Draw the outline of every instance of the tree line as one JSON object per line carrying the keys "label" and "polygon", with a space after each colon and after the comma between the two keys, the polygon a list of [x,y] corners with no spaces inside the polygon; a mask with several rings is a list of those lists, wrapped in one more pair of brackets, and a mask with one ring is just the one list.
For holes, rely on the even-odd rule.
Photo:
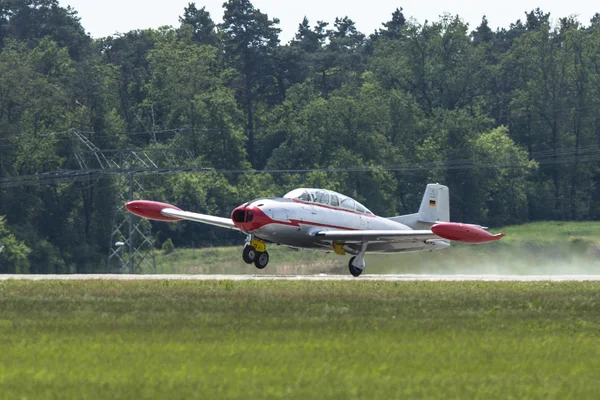
{"label": "tree line", "polygon": [[[45,172],[77,169],[72,131],[86,132],[87,139],[100,149],[188,149],[196,164],[215,169],[211,172],[140,177],[145,191],[134,196],[167,201],[187,209],[226,216],[238,204],[256,197],[279,196],[296,187],[325,187],[354,197],[376,213],[387,216],[415,212],[426,182],[441,182],[451,187],[451,219],[494,226],[538,220],[591,220],[599,218],[600,100],[600,14],[585,24],[570,16],[556,20],[539,9],[524,13],[524,18],[494,32],[485,18],[473,30],[459,16],[443,15],[436,21],[422,23],[406,17],[400,7],[372,34],[361,33],[350,18],[341,16],[332,23],[303,19],[290,43],[280,42],[278,20],[261,12],[248,0],[227,0],[223,6],[223,22],[217,24],[206,10],[191,3],[182,11],[179,27],[138,30],[95,40],[86,33],[74,9],[61,7],[56,0],[16,0],[0,2],[0,178],[11,178]],[[92,272],[105,270],[116,204],[125,185],[121,180],[109,176],[97,179],[0,189],[0,272]],[[196,224],[155,224],[152,230],[157,247],[170,238],[178,247],[224,244],[233,240],[232,234]]]}

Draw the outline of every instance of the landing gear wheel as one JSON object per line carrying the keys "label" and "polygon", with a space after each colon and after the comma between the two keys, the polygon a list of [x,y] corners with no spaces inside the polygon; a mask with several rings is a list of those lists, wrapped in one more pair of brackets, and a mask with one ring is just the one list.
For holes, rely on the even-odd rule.
{"label": "landing gear wheel", "polygon": [[264,269],[267,265],[269,261],[269,255],[267,251],[261,253],[257,253],[256,260],[254,261],[256,268],[260,269]]}
{"label": "landing gear wheel", "polygon": [[360,269],[354,266],[353,263],[356,258],[354,255],[349,261],[349,265],[348,263],[350,274],[354,277],[358,277],[362,274],[363,270],[364,269]]}
{"label": "landing gear wheel", "polygon": [[248,245],[244,247],[242,257],[244,262],[248,264],[251,264],[255,262],[257,255],[257,253],[254,247]]}

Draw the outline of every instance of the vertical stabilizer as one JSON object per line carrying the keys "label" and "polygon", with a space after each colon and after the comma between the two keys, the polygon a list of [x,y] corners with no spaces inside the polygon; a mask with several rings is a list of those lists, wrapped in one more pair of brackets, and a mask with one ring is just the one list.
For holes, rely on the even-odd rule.
{"label": "vertical stabilizer", "polygon": [[419,209],[418,215],[421,222],[435,223],[438,222],[450,222],[449,201],[449,190],[447,186],[436,184],[428,184]]}
{"label": "vertical stabilizer", "polygon": [[428,229],[434,224],[440,222],[450,222],[449,201],[449,190],[447,186],[436,184],[428,184],[425,191],[418,213],[389,218],[392,220],[405,225],[413,229]]}

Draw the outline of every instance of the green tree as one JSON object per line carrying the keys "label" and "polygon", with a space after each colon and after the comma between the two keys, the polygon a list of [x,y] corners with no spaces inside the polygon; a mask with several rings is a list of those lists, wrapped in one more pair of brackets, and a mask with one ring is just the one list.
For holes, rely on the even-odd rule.
{"label": "green tree", "polygon": [[403,13],[403,8],[397,8],[392,14],[392,19],[389,21],[382,24],[384,28],[379,30],[378,34],[384,37],[391,39],[401,39],[403,36],[403,29],[406,25],[407,21]]}
{"label": "green tree", "polygon": [[17,240],[12,232],[8,229],[5,217],[0,216],[0,273],[4,274],[23,273],[29,273],[29,263],[28,256],[31,250],[21,241]]}
{"label": "green tree", "polygon": [[280,30],[277,26],[279,19],[269,20],[268,15],[255,8],[249,0],[228,0],[224,5],[225,10],[223,20],[219,27],[223,34],[223,40],[225,51],[231,65],[239,71],[241,79],[235,88],[241,104],[243,104],[246,115],[247,151],[249,162],[254,166],[257,161],[255,155],[256,117],[256,103],[259,97],[272,89],[272,78],[274,74],[274,64],[273,57],[279,41],[278,37]]}
{"label": "green tree", "polygon": [[475,189],[470,194],[469,200],[474,207],[473,221],[481,221],[481,223],[496,226],[503,224],[513,224],[528,220],[528,197],[534,194],[531,185],[530,180],[537,167],[537,163],[529,159],[526,151],[515,144],[509,135],[507,127],[499,127],[477,137],[472,143],[475,168],[473,176]]}
{"label": "green tree", "polygon": [[205,7],[198,9],[195,3],[189,3],[187,7],[184,8],[184,14],[178,19],[183,28],[186,25],[192,27],[192,37],[194,42],[198,44],[203,44],[216,46],[218,43],[218,39],[216,31],[216,26],[211,18],[210,14]]}
{"label": "green tree", "polygon": [[480,97],[484,92],[485,82],[483,74],[484,70],[484,51],[473,45],[467,33],[467,25],[459,19],[445,15],[440,21],[430,25],[426,24],[422,26],[415,23],[408,23],[404,29],[405,35],[403,41],[384,39],[379,40],[375,43],[374,54],[369,61],[369,67],[376,75],[385,88],[401,89],[412,94],[425,112],[431,115],[434,109],[439,107],[452,110],[472,106],[480,101]]}
{"label": "green tree", "polygon": [[173,30],[163,31],[163,36],[157,43],[155,48],[149,52],[148,57],[152,74],[147,89],[148,94],[145,101],[148,107],[153,109],[153,131],[157,129],[175,129],[186,127],[186,142],[177,144],[191,149],[195,157],[202,157],[212,166],[218,168],[242,168],[245,164],[244,135],[242,125],[243,118],[237,107],[233,92],[224,85],[229,71],[222,71],[219,61],[217,49],[212,46],[192,44],[178,38]]}
{"label": "green tree", "polygon": [[115,37],[110,37],[98,41],[97,45],[103,57],[102,64],[108,63],[117,67],[119,72],[118,91],[118,105],[119,115],[126,121],[126,131],[131,132],[148,132],[148,136],[141,136],[134,137],[134,143],[140,145],[148,143],[151,139],[152,110],[143,105],[146,96],[145,89],[151,73],[148,58],[148,54],[155,46],[158,36],[158,32],[149,29],[132,31]]}
{"label": "green tree", "polygon": [[62,48],[67,48],[72,58],[79,61],[84,59],[90,52],[91,39],[85,32],[76,11],[70,7],[64,8],[59,5],[58,0],[11,0],[0,5],[0,20],[5,22],[0,24],[0,29],[4,30],[6,36],[20,41],[31,42],[34,47],[39,41],[48,36]]}

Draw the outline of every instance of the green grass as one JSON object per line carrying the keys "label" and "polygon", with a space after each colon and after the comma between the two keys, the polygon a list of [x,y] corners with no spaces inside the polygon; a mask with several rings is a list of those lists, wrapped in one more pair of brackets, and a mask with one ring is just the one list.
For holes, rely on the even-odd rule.
{"label": "green grass", "polygon": [[135,282],[96,281],[92,282],[0,282],[0,391],[2,399],[116,399],[176,398],[181,399],[259,399],[362,399],[366,398],[491,399],[523,398],[532,399],[594,399],[600,397],[600,283],[450,283],[370,282],[357,280],[348,282]]}
{"label": "green grass", "polygon": [[590,222],[552,221],[537,222],[520,225],[510,226],[497,229],[508,235],[502,240],[506,243],[526,243],[549,244],[553,245],[557,243],[577,243],[577,242],[596,245],[600,244],[600,222],[588,221]]}
{"label": "green grass", "polygon": [[213,274],[252,274],[261,273],[266,274],[271,273],[315,273],[340,269],[343,264],[343,258],[337,258],[327,253],[308,250],[297,250],[282,246],[269,246],[270,263],[269,268],[263,271],[259,271],[252,264],[251,268],[242,261],[241,257],[243,246],[243,239],[239,246],[229,247],[214,247],[198,249],[181,249],[169,254],[159,253],[156,259],[157,273]]}
{"label": "green grass", "polygon": [[[367,255],[367,273],[455,274],[600,274],[600,222],[539,222],[489,230],[508,234],[505,238],[498,242],[479,245],[453,245],[451,249],[432,253],[413,253],[393,255]],[[184,273],[188,274],[207,273],[242,274],[313,274],[318,273],[347,274],[347,257],[308,250],[294,250],[280,246],[269,246],[270,264],[265,270],[259,271],[252,266],[248,266],[241,261],[242,242],[238,247],[230,247],[195,249],[181,249],[170,255],[159,254],[157,258],[157,273]]]}

